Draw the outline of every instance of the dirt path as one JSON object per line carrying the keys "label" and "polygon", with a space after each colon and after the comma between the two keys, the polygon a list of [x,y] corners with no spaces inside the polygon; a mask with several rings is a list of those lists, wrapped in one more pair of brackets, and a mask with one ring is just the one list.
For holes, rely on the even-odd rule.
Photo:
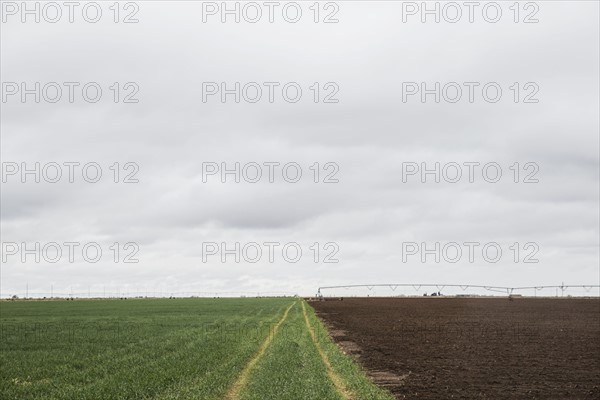
{"label": "dirt path", "polygon": [[235,383],[231,387],[225,397],[226,400],[238,400],[240,392],[244,387],[252,370],[265,353],[270,344],[275,337],[280,327],[287,318],[289,311],[297,302],[293,302],[285,311],[282,317],[275,326],[272,332],[270,332],[256,354],[246,365]]}
{"label": "dirt path", "polygon": [[337,391],[344,400],[352,400],[353,398],[350,392],[346,388],[342,380],[339,376],[333,369],[328,357],[320,345],[313,328],[309,321],[304,302],[302,302],[302,305],[305,322],[312,339],[314,345],[319,353],[324,365],[325,365],[329,378],[334,385]]}

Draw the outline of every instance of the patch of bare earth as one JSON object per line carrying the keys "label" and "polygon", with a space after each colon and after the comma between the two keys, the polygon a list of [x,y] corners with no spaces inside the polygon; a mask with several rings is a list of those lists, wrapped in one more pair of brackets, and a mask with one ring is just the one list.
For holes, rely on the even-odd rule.
{"label": "patch of bare earth", "polygon": [[576,399],[580,400],[600,399],[600,299],[578,299],[524,298],[511,301],[505,298],[378,298],[358,299],[346,298],[342,301],[310,302],[340,348],[361,363],[375,383],[390,390],[399,399],[536,399],[553,400]]}

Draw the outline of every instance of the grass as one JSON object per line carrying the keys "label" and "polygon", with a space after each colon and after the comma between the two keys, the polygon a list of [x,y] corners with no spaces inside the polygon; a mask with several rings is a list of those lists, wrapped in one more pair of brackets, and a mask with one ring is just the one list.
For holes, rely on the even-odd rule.
{"label": "grass", "polygon": [[[340,352],[310,308],[299,299],[282,298],[278,299],[173,299],[0,302],[0,399],[136,399],[279,399],[345,399],[392,399],[391,395],[374,386],[355,363]],[[313,330],[312,336],[307,321]]]}

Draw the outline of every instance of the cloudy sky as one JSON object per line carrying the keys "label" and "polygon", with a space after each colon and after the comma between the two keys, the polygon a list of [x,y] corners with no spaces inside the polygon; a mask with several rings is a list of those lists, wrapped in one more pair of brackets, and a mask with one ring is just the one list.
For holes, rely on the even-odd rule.
{"label": "cloudy sky", "polygon": [[[121,5],[117,16],[111,2],[74,10],[71,24],[65,7],[58,23],[56,9],[40,3],[40,22],[4,1],[1,37],[1,152],[3,176],[1,202],[2,265],[0,295],[76,293],[288,292],[311,295],[319,286],[368,283],[447,283],[507,286],[599,284],[599,52],[598,1],[541,1],[511,10],[512,1],[498,4],[474,9],[471,23],[465,6],[457,23],[457,9],[440,2],[440,23],[405,2],[344,1],[313,6],[313,2],[279,3],[269,23],[269,8],[258,2],[262,15],[259,21],[256,6],[239,3],[240,21],[216,8],[220,3],[146,1]],[[439,184],[434,172],[423,176],[422,169],[434,170],[439,162]],[[23,169],[35,170],[39,162],[39,184],[34,173],[22,175]],[[240,175],[221,173],[223,168],[234,170],[238,162]],[[97,7],[103,12],[98,23],[93,21]],[[52,183],[59,164],[62,178]],[[74,169],[73,182],[69,182],[69,164]],[[94,263],[97,248],[103,255]],[[263,175],[255,179],[258,164]]]}

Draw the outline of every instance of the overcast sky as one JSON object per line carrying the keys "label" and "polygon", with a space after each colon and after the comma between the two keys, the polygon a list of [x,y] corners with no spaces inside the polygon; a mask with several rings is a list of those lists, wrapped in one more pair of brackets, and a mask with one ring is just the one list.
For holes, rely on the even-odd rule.
{"label": "overcast sky", "polygon": [[[3,260],[1,272],[1,296],[30,293],[145,292],[287,292],[311,295],[319,286],[368,283],[446,283],[512,286],[599,283],[599,56],[598,1],[541,1],[537,8],[521,9],[516,24],[510,2],[500,2],[503,16],[498,23],[487,22],[476,8],[472,24],[465,14],[458,23],[420,21],[420,14],[403,16],[403,3],[348,1],[321,7],[317,24],[311,2],[301,2],[302,19],[289,24],[276,7],[272,24],[265,14],[258,23],[221,21],[220,14],[204,16],[202,3],[146,1],[121,11],[116,24],[110,2],[100,2],[103,14],[99,23],[87,23],[77,8],[73,22],[22,21],[5,8],[1,34],[1,78],[3,85],[1,119],[1,154],[5,181],[1,193]],[[232,169],[236,162],[263,164],[260,183],[202,174],[224,162]],[[224,263],[220,253],[203,255],[203,243],[260,243],[264,254],[257,263],[250,262],[256,248],[249,247],[238,264],[230,254]],[[70,263],[67,253],[51,264],[52,248],[37,263],[31,255],[22,263],[22,242],[33,248],[36,242],[42,247],[48,243],[80,242]],[[425,162],[432,169],[437,161],[442,166],[462,165],[463,177],[456,184],[402,173]],[[35,182],[32,175],[22,184],[20,171],[10,176],[12,166],[62,164],[63,176],[59,183]],[[219,94],[202,97],[223,82],[232,90],[236,83],[259,82],[264,95],[256,104],[227,94],[224,104]],[[436,103],[432,93],[422,103],[420,93],[402,98],[424,81],[429,89],[457,81],[464,96],[453,104],[455,85]],[[32,89],[36,83],[60,82],[64,96],[54,104],[44,100],[55,93],[50,85],[37,104],[32,93],[21,102],[21,83]],[[80,166],[75,168],[75,183],[68,183],[66,162],[97,163],[103,170],[99,183],[83,181]],[[422,242],[432,250],[436,244],[461,243],[462,257],[453,263],[453,247],[436,263],[432,254],[421,262]],[[90,81],[102,87],[102,96],[96,104],[84,101],[80,89]],[[99,243],[104,255],[93,264],[81,256],[84,243]],[[302,167],[302,176],[297,183],[286,182],[280,167],[287,163]],[[504,252],[496,263],[484,259],[481,248],[496,242]],[[303,92],[295,104],[282,98],[282,87],[290,81]],[[496,103],[484,99],[481,88],[489,82],[503,91]],[[293,259],[295,242],[302,247],[302,257],[295,264],[283,258],[282,249],[287,244]],[[492,169],[484,180],[481,166],[487,163],[502,168],[502,177],[495,183]],[[126,162],[136,163],[138,184],[121,182],[135,169]],[[63,82],[78,82],[71,104]],[[279,162],[271,184],[265,162]],[[472,184],[467,177],[469,161],[478,163]],[[278,242],[271,263],[264,242]],[[472,263],[465,242],[478,242]],[[271,104],[265,82],[277,82]],[[113,183],[113,163],[120,163],[119,183]],[[475,82],[473,103],[463,82]],[[139,22],[127,24],[120,21],[132,12]],[[136,263],[122,262],[137,247]],[[134,89],[137,103],[122,102]],[[119,244],[119,263],[113,261],[115,242]],[[115,81],[119,87],[119,103],[113,101]],[[255,97],[255,87],[247,87],[246,98]],[[528,14],[539,23],[522,23]],[[254,177],[253,164],[249,164],[247,177]],[[338,23],[322,23],[328,15]],[[320,250],[315,263],[314,242]],[[520,172],[515,184],[515,162]],[[320,171],[316,184],[314,163]],[[515,241],[520,252],[515,263]],[[296,174],[288,169],[288,181]]]}

